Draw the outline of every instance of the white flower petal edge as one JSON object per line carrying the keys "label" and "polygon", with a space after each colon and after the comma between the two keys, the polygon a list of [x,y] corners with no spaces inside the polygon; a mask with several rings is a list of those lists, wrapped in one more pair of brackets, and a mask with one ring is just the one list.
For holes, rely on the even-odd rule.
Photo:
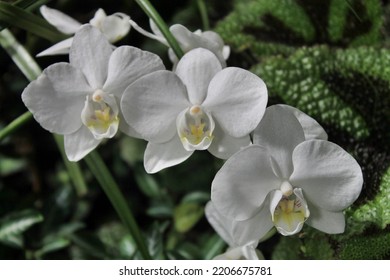
{"label": "white flower petal edge", "polygon": [[214,54],[204,49],[199,48],[193,50],[190,55],[186,55],[181,59],[177,65],[175,72],[182,81],[186,86],[187,91],[189,100],[193,105],[198,105],[202,104],[207,95],[208,87],[211,81],[218,72],[222,70],[222,66]]}
{"label": "white flower petal edge", "polygon": [[294,149],[297,145],[305,140],[304,132],[301,125],[290,110],[286,110],[285,108],[276,106],[271,106],[266,109],[264,116],[259,124],[254,131],[253,136],[253,143],[256,144],[261,145],[267,148],[277,164],[277,174],[282,178],[288,178],[293,170],[292,158],[291,155]]}
{"label": "white flower petal edge", "polygon": [[219,212],[233,219],[241,221],[248,219],[254,216],[261,210],[269,192],[280,187],[282,180],[275,175],[272,168],[270,156],[265,148],[257,145],[252,145],[241,150],[232,156],[217,173],[212,183],[211,192],[211,199]]}
{"label": "white flower petal edge", "polygon": [[254,247],[250,245],[245,246],[230,248],[223,254],[217,256],[212,259],[216,260],[263,260],[265,259],[262,253]]}
{"label": "white flower petal edge", "polygon": [[146,148],[144,156],[144,164],[145,170],[149,173],[155,173],[165,168],[173,166],[178,164],[184,161],[190,157],[193,152],[185,150],[184,148],[180,148],[181,144],[178,137],[174,137],[169,141],[165,143],[153,143],[149,142]]}
{"label": "white flower petal edge", "polygon": [[73,41],[73,37],[60,41],[60,42],[41,52],[36,55],[38,57],[54,55],[59,55],[68,54]]}
{"label": "white flower petal edge", "polygon": [[362,189],[363,179],[361,168],[354,158],[339,146],[333,143],[323,140],[309,140],[298,145],[293,152],[292,157],[294,165],[294,171],[289,180],[295,186],[302,188],[306,199],[315,206],[329,211],[336,212],[341,211],[352,204],[358,197]]}
{"label": "white flower petal edge", "polygon": [[101,89],[107,77],[108,71],[108,63],[113,50],[106,38],[94,27],[88,24],[86,24],[76,33],[70,50],[69,57],[70,64],[82,71],[85,75],[91,88],[96,89]]}
{"label": "white flower petal edge", "polygon": [[303,129],[305,135],[305,139],[307,140],[314,139],[320,139],[325,140],[329,139],[327,134],[320,124],[314,119],[296,108],[293,107],[288,105],[283,104],[279,104],[277,105],[273,105],[276,107],[280,107],[293,113],[300,123]]}
{"label": "white flower petal edge", "polygon": [[206,108],[210,111],[222,129],[230,135],[237,138],[243,137],[253,131],[259,123],[264,114],[268,98],[267,89],[265,83],[257,76],[246,70],[234,67],[228,67],[217,73],[210,83],[208,89],[208,93],[203,105]]}
{"label": "white flower petal edge", "polygon": [[162,143],[170,141],[175,135],[177,139],[176,123],[176,119],[180,112],[187,108],[190,104],[186,97],[186,92],[185,87],[179,78],[173,72],[162,70],[144,76],[133,83],[125,90],[121,102],[121,108],[126,122],[138,132],[143,139],[156,143]]}
{"label": "white flower petal edge", "polygon": [[[25,105],[32,113],[37,122],[45,129],[53,133],[62,134],[67,134],[72,133],[79,129],[82,125],[80,117],[83,106],[84,99],[84,95],[77,96],[65,94],[65,93],[56,91],[53,86],[50,80],[44,71],[42,75],[38,77],[38,79],[30,83],[24,90],[22,94],[22,99]],[[54,65],[50,67],[56,67]]]}
{"label": "white flower petal edge", "polygon": [[79,130],[71,134],[64,135],[64,142],[65,152],[67,156],[70,161],[78,161],[89,153],[98,146],[101,140],[96,139],[87,127],[81,126]]}
{"label": "white flower petal edge", "polygon": [[40,11],[42,15],[50,24],[54,26],[61,32],[65,34],[74,34],[80,28],[82,24],[74,19],[58,10],[50,8],[44,5],[40,7]]}

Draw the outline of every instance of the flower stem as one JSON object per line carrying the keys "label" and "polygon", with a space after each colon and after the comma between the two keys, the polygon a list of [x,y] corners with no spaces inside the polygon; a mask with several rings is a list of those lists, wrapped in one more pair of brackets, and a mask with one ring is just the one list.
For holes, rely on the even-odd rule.
{"label": "flower stem", "polygon": [[203,28],[203,30],[208,30],[210,29],[210,25],[208,17],[207,10],[204,0],[197,0],[197,3],[198,7],[202,22]]}
{"label": "flower stem", "polygon": [[103,189],[120,218],[131,234],[136,242],[138,248],[144,259],[152,259],[149,253],[143,238],[137,224],[136,223],[131,211],[120,190],[99,154],[95,152],[91,152],[88,156],[85,157],[85,161]]}
{"label": "flower stem", "polygon": [[0,142],[5,138],[10,135],[28,121],[32,119],[32,114],[29,112],[25,112],[24,114],[20,116],[16,119],[10,123],[0,131]]}
{"label": "flower stem", "polygon": [[180,59],[184,54],[183,50],[182,50],[177,41],[170,31],[168,27],[164,21],[159,14],[148,0],[136,0],[137,3],[142,9],[155,23],[160,30],[163,35],[174,52],[176,56]]}

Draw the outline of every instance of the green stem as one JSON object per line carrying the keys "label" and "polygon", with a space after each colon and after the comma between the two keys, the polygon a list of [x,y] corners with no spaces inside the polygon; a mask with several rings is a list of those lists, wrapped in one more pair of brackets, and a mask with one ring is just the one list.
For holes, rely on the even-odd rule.
{"label": "green stem", "polygon": [[85,157],[85,161],[103,189],[120,218],[131,234],[136,242],[138,248],[144,259],[151,259],[149,252],[136,222],[129,207],[122,194],[118,186],[112,177],[110,173],[99,154],[95,152],[91,152],[90,154]]}
{"label": "green stem", "polygon": [[203,28],[203,30],[208,30],[210,29],[210,25],[208,17],[207,10],[204,0],[197,0],[197,3],[198,7],[201,17]]}
{"label": "green stem", "polygon": [[168,27],[164,21],[159,14],[148,0],[136,0],[137,3],[142,9],[155,23],[160,30],[163,35],[166,39],[169,45],[179,59],[184,55],[184,53],[177,41],[170,31]]}
{"label": "green stem", "polygon": [[10,123],[0,131],[0,142],[5,138],[10,135],[18,129],[24,124],[28,121],[32,119],[32,115],[30,112],[26,112]]}
{"label": "green stem", "polygon": [[64,137],[56,134],[52,134],[56,142],[67,170],[68,170],[69,176],[72,182],[75,187],[77,194],[80,198],[87,194],[88,190],[87,186],[80,168],[78,164],[74,162],[70,162],[67,157],[64,148]]}

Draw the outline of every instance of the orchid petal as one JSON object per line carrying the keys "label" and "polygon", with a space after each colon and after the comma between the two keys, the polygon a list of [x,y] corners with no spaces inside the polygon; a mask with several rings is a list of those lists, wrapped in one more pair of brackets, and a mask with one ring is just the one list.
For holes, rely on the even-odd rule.
{"label": "orchid petal", "polygon": [[329,139],[327,134],[320,124],[314,119],[296,108],[293,107],[288,105],[282,104],[278,104],[280,105],[275,105],[283,108],[293,113],[300,123],[303,129],[305,136],[305,140],[316,139],[320,139],[325,140]]}
{"label": "orchid petal", "polygon": [[345,218],[343,212],[332,212],[310,205],[309,206],[310,212],[310,216],[306,222],[309,225],[323,232],[330,234],[336,234],[343,233],[345,229]]}
{"label": "orchid petal", "polygon": [[114,50],[110,58],[108,66],[108,76],[103,88],[106,92],[110,92],[120,99],[125,89],[132,83],[139,78],[145,75],[158,70],[164,70],[165,68],[160,58],[156,55],[147,51],[143,51],[137,48],[129,46],[123,46]]}
{"label": "orchid petal", "polygon": [[94,138],[93,134],[90,131],[86,126],[81,126],[81,128],[75,132],[64,136],[65,153],[70,161],[78,161],[84,157],[94,149],[98,146],[101,141]]}
{"label": "orchid petal", "polygon": [[72,18],[58,10],[50,8],[44,5],[40,7],[40,11],[42,15],[50,24],[54,26],[61,32],[65,34],[74,34],[81,27],[81,23]]}
{"label": "orchid petal", "polygon": [[208,150],[211,154],[218,158],[227,159],[242,148],[250,145],[251,143],[250,137],[249,135],[239,138],[233,137],[223,131],[221,127],[217,124],[215,124],[215,129],[213,134],[214,138]]}
{"label": "orchid petal", "polygon": [[169,142],[163,143],[155,143],[149,142],[146,148],[144,156],[144,164],[145,170],[149,173],[154,173],[158,172],[163,169],[176,165],[184,161],[190,157],[193,152],[186,151],[183,147],[180,141],[179,137],[174,136]]}
{"label": "orchid petal", "polygon": [[105,12],[102,8],[100,8],[95,12],[94,16],[89,22],[91,25],[99,29],[100,29],[103,22],[106,18],[107,16]]}
{"label": "orchid petal", "polygon": [[193,32],[189,31],[185,26],[179,24],[175,24],[170,27],[170,31],[171,31],[173,35],[179,43],[182,50],[186,53],[193,49],[197,48],[201,48],[206,49],[212,52],[218,59],[223,67],[225,67],[226,63],[224,58],[220,50],[220,40],[215,41],[215,36],[212,38],[207,35],[202,37],[202,31],[197,32],[197,31]]}
{"label": "orchid petal", "polygon": [[97,29],[88,24],[82,26],[82,28],[75,34],[72,46],[71,46],[69,58],[72,65],[82,70],[90,85],[94,89],[101,89],[107,77],[108,65],[109,59],[112,52],[112,47],[102,33]]}
{"label": "orchid petal", "polygon": [[140,78],[128,87],[124,93],[121,102],[121,107],[123,115],[127,123],[132,127],[146,140],[157,143],[163,143],[171,139],[175,135],[177,135],[176,128],[176,119],[180,112],[190,105],[186,97],[186,90],[180,79],[173,73],[169,71],[161,70],[152,73]]}
{"label": "orchid petal", "polygon": [[36,56],[39,57],[54,55],[57,55],[68,54],[73,41],[73,37],[72,37],[62,41],[37,54]]}
{"label": "orchid petal", "polygon": [[219,212],[236,220],[245,220],[254,216],[262,207],[269,192],[280,187],[281,181],[274,173],[271,166],[270,156],[265,148],[257,145],[253,145],[243,149],[232,156],[223,166],[219,171],[212,182],[211,199]]}
{"label": "orchid petal", "polygon": [[298,145],[295,149],[292,156],[294,167],[294,171],[290,178],[291,184],[304,190],[305,198],[313,205],[329,211],[336,212],[343,210],[354,202],[360,194],[362,188],[363,180],[361,168],[354,158],[339,146],[333,143],[323,140],[308,140]]}
{"label": "orchid petal", "polygon": [[111,43],[117,42],[118,41],[128,34],[129,31],[131,26],[129,22],[130,17],[124,14],[120,13],[117,13],[106,17],[104,21],[102,23],[100,29],[101,31]]}
{"label": "orchid petal", "polygon": [[85,100],[85,96],[93,92],[92,88],[89,86],[87,81],[83,73],[78,69],[74,67],[68,63],[61,62],[52,65],[45,69],[43,73],[45,74],[50,81],[55,91],[65,96],[70,97],[78,97],[82,96]]}
{"label": "orchid petal", "polygon": [[57,92],[53,87],[53,85],[45,72],[37,78],[38,79],[30,83],[22,93],[22,99],[26,106],[32,113],[37,122],[45,129],[53,133],[64,134],[72,133],[79,129],[82,125],[81,118],[81,113],[84,103],[85,96],[69,95],[62,92]]}
{"label": "orchid petal", "polygon": [[255,130],[253,136],[253,140],[254,144],[262,145],[267,148],[278,165],[277,172],[278,175],[283,178],[288,179],[293,171],[292,156],[293,150],[297,145],[305,140],[304,132],[301,125],[293,113],[279,106],[271,106],[266,109],[265,115]]}
{"label": "orchid petal", "polygon": [[207,89],[211,80],[216,74],[218,72],[222,70],[222,67],[219,61],[213,53],[205,49],[198,48],[191,51],[185,54],[182,58],[177,65],[176,69],[176,73],[181,79],[186,86],[190,102],[194,105],[201,105],[207,94]]}
{"label": "orchid petal", "polygon": [[237,138],[246,136],[254,130],[259,123],[265,111],[266,104],[268,99],[266,86],[260,78],[250,72],[243,69],[233,67],[229,67],[222,70],[214,77],[210,83],[208,90],[208,94],[203,104],[212,114],[224,131]]}
{"label": "orchid petal", "polygon": [[214,205],[212,201],[210,201],[206,204],[205,209],[205,215],[208,221],[221,238],[230,246],[234,246],[235,244],[231,229],[233,224],[233,220],[225,216],[218,212]]}

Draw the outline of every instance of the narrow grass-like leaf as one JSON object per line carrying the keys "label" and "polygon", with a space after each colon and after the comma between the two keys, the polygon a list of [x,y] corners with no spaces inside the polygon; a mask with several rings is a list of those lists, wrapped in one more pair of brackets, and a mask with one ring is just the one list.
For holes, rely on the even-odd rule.
{"label": "narrow grass-like leaf", "polygon": [[22,29],[53,42],[57,42],[67,37],[61,34],[53,27],[42,18],[20,8],[12,5],[8,3],[0,2],[0,22],[2,25],[1,30],[8,26],[15,26]]}

